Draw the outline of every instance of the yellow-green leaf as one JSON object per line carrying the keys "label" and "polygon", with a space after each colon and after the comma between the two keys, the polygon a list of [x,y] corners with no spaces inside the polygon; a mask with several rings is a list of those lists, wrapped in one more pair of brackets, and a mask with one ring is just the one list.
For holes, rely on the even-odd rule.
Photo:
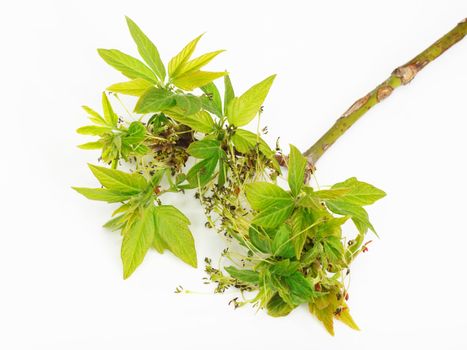
{"label": "yellow-green leaf", "polygon": [[103,109],[104,119],[109,126],[117,126],[118,121],[118,117],[114,112],[109,100],[104,91],[102,94],[102,105]]}
{"label": "yellow-green leaf", "polygon": [[138,78],[125,82],[117,83],[112,85],[107,88],[108,91],[134,96],[140,96],[147,90],[153,86],[153,84],[142,78]]}
{"label": "yellow-green leaf", "polygon": [[179,210],[172,206],[168,205],[163,205],[154,208],[154,219],[156,232],[163,241],[168,249],[179,258],[186,263],[194,267],[197,267],[197,258],[194,244],[194,240],[188,226],[190,222]]}
{"label": "yellow-green leaf", "polygon": [[72,187],[73,189],[87,198],[91,200],[104,201],[110,203],[115,203],[124,201],[130,198],[131,196],[130,194],[126,194],[111,190],[102,188],[88,188]]}
{"label": "yellow-green leaf", "polygon": [[145,178],[141,175],[136,173],[127,173],[119,170],[102,167],[89,164],[89,167],[102,186],[114,191],[127,194],[136,194],[141,192],[145,190],[147,186],[147,182]]}
{"label": "yellow-green leaf", "polygon": [[191,72],[183,75],[174,79],[173,80],[173,84],[181,89],[185,90],[190,91],[196,88],[201,87],[209,83],[218,78],[228,74],[227,72],[218,72],[198,71],[194,71],[196,72]]}
{"label": "yellow-green leaf", "polygon": [[103,58],[105,62],[119,71],[124,75],[131,79],[142,78],[147,80],[153,83],[157,83],[157,79],[155,75],[144,63],[137,59],[118,50],[114,49],[106,50],[108,49],[98,49],[99,55]]}
{"label": "yellow-green leaf", "polygon": [[232,125],[239,126],[243,126],[249,123],[256,115],[259,111],[265,99],[276,76],[275,74],[258,83],[253,86],[239,97],[236,97],[231,100],[227,108],[227,116],[228,120]]}
{"label": "yellow-green leaf", "polygon": [[125,231],[122,243],[121,252],[121,256],[123,264],[124,274],[124,279],[128,278],[142,262],[149,248],[152,244],[154,235],[155,228],[153,216],[154,206],[149,206],[149,207],[142,209],[129,229]]}
{"label": "yellow-green leaf", "polygon": [[288,182],[293,196],[297,196],[301,190],[304,185],[305,171],[307,164],[307,160],[295,146],[290,145],[290,152],[288,166]]}
{"label": "yellow-green leaf", "polygon": [[187,73],[199,70],[200,69],[207,64],[218,55],[226,50],[217,50],[219,51],[210,52],[202,55],[194,59],[187,62],[180,67],[178,71],[177,76],[179,77]]}
{"label": "yellow-green leaf", "polygon": [[162,83],[165,78],[166,71],[163,63],[161,60],[159,53],[156,47],[152,42],[132,20],[128,17],[126,17],[127,24],[131,34],[134,40],[137,45],[138,51],[142,57],[148,65],[156,74],[159,78]]}
{"label": "yellow-green leaf", "polygon": [[168,69],[170,78],[176,77],[178,72],[183,65],[189,60],[193,53],[199,40],[204,35],[202,34],[190,42],[175,56],[169,61]]}
{"label": "yellow-green leaf", "polygon": [[90,120],[96,124],[101,125],[107,125],[106,121],[103,119],[101,115],[89,107],[87,106],[82,106],[82,108],[86,111],[88,115]]}
{"label": "yellow-green leaf", "polygon": [[336,319],[342,322],[351,328],[355,330],[360,330],[358,326],[355,322],[350,314],[349,309],[346,304],[343,304],[343,307],[341,312],[336,315],[335,316]]}

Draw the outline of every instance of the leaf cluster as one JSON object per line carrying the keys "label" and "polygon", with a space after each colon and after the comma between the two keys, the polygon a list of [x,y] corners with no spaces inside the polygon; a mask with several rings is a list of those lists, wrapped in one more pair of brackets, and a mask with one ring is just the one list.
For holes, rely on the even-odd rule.
{"label": "leaf cluster", "polygon": [[[124,278],[128,278],[137,268],[151,249],[161,253],[167,250],[189,265],[197,267],[197,258],[195,245],[188,218],[175,207],[164,203],[164,194],[169,192],[185,194],[194,191],[206,213],[206,224],[221,233],[229,244],[233,242],[240,248],[235,252],[226,249],[224,256],[234,264],[218,270],[206,258],[206,271],[220,293],[230,286],[255,293],[253,298],[237,304],[251,303],[265,309],[273,316],[284,316],[300,305],[307,304],[311,313],[324,323],[329,332],[333,334],[333,320],[337,318],[353,328],[358,329],[348,310],[344,280],[350,264],[365,246],[363,242],[368,230],[375,232],[364,207],[383,197],[384,192],[353,177],[327,189],[317,190],[308,185],[309,164],[296,147],[290,146],[287,168],[288,190],[278,186],[276,180],[283,175],[275,156],[280,147],[273,151],[262,138],[260,130],[253,132],[243,128],[262,113],[262,107],[275,78],[271,75],[237,96],[228,73],[203,70],[205,66],[224,50],[217,50],[192,58],[202,34],[193,40],[164,65],[156,46],[131,19],[127,18],[128,27],[141,59],[114,49],[99,49],[98,53],[106,63],[129,79],[110,85],[102,95],[102,115],[88,107],[83,107],[92,123],[76,130],[81,134],[99,138],[78,147],[89,150],[100,150],[99,158],[106,166],[88,165],[101,187],[94,188],[73,187],[88,199],[119,204],[104,227],[122,234],[121,254]],[[126,116],[116,115],[111,100],[120,101],[119,94],[136,97],[133,111]],[[358,231],[356,238],[348,242],[342,233],[342,225],[351,220]],[[223,78],[222,87],[214,82],[217,78]]]}

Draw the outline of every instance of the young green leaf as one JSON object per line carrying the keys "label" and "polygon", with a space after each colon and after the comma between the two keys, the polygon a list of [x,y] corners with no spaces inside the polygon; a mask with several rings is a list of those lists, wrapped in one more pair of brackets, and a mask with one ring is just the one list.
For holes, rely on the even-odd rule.
{"label": "young green leaf", "polygon": [[187,150],[190,155],[196,158],[202,159],[213,158],[219,158],[221,152],[223,152],[220,146],[220,141],[214,140],[205,139],[191,143]]}
{"label": "young green leaf", "polygon": [[231,100],[227,108],[227,115],[229,123],[238,127],[248,124],[256,115],[259,111],[264,101],[275,78],[274,74],[259,83],[253,86],[239,97],[236,97]]}
{"label": "young green leaf", "polygon": [[360,233],[364,234],[367,232],[368,228],[376,234],[376,232],[369,220],[368,214],[364,208],[362,207],[345,202],[336,200],[332,201],[326,201],[327,208],[333,212],[340,215],[347,215],[351,217],[355,225]]}
{"label": "young green leaf", "polygon": [[297,196],[301,190],[304,185],[305,171],[307,164],[307,160],[295,146],[290,145],[290,152],[288,166],[288,182],[293,196]]}
{"label": "young green leaf", "polygon": [[[292,246],[290,238],[291,238],[291,229],[289,225],[285,224],[280,224],[280,225],[275,234],[273,239],[271,248],[274,255],[286,258],[290,258],[294,257],[294,250]],[[278,225],[272,225],[268,227],[274,227]]]}
{"label": "young green leaf", "polygon": [[77,146],[81,149],[86,150],[95,150],[102,149],[102,148],[104,144],[102,141],[97,141],[95,142],[90,142],[79,145]]}
{"label": "young green leaf", "polygon": [[204,86],[216,79],[221,77],[227,74],[227,72],[220,72],[198,71],[187,73],[183,75],[173,79],[173,84],[183,90],[191,91],[196,88]]}
{"label": "young green leaf", "polygon": [[344,255],[344,249],[343,245],[341,241],[338,237],[332,236],[328,237],[322,241],[325,255],[331,263],[336,263],[338,264],[342,262]]}
{"label": "young green leaf", "polygon": [[153,87],[148,89],[147,89],[145,93],[140,97],[134,109],[136,113],[150,113],[159,112],[174,106],[176,104],[173,93],[172,93],[165,89]]}
{"label": "young green leaf", "polygon": [[333,322],[334,313],[335,309],[334,309],[330,306],[320,309],[315,305],[313,303],[309,303],[309,311],[317,317],[319,321],[321,321],[328,332],[330,334],[334,337],[334,320]]}
{"label": "young green leaf", "polygon": [[142,262],[149,248],[152,244],[155,230],[153,215],[154,208],[151,204],[150,206],[141,210],[137,218],[128,230],[124,233],[121,250],[121,256],[123,264],[124,274],[124,279],[128,278]]}
{"label": "young green leaf", "polygon": [[202,34],[190,42],[175,56],[169,61],[168,69],[170,78],[176,77],[178,73],[188,60],[189,60],[193,53],[199,40],[204,35]]}
{"label": "young green leaf", "polygon": [[117,83],[107,87],[107,90],[116,93],[120,93],[126,95],[136,96],[140,96],[150,88],[153,87],[153,84],[142,78],[138,78],[125,82]]}
{"label": "young green leaf", "polygon": [[110,203],[115,203],[124,201],[129,199],[132,195],[113,191],[108,189],[100,188],[88,188],[72,187],[73,189],[87,198],[91,200],[104,201]]}
{"label": "young green leaf", "polygon": [[202,100],[203,104],[203,108],[216,115],[221,118],[223,114],[222,109],[222,103],[219,91],[214,83],[210,81],[207,85],[201,86],[201,90],[206,94]]}
{"label": "young green leaf", "polygon": [[184,112],[184,115],[187,116],[192,115],[196,113],[200,110],[202,105],[200,97],[189,94],[177,94],[179,95],[174,95],[175,101],[177,106],[181,108]]}
{"label": "young green leaf", "polygon": [[385,192],[367,183],[359,181],[354,177],[348,179],[343,182],[335,184],[331,189],[346,189],[348,190],[344,195],[339,198],[339,200],[351,204],[359,206],[371,205],[376,201],[384,197],[386,194]]}
{"label": "young green leaf", "polygon": [[204,54],[192,60],[187,62],[181,66],[177,73],[178,78],[179,77],[183,75],[200,69],[207,64],[214,58],[219,54],[225,51],[226,50],[220,50],[216,51]]}
{"label": "young green leaf", "polygon": [[106,126],[107,124],[105,120],[103,119],[101,115],[89,107],[87,106],[82,106],[82,107],[86,112],[88,115],[90,120],[94,123],[98,125],[102,125]]}
{"label": "young green leaf", "polygon": [[98,53],[104,60],[108,64],[114,68],[119,71],[124,75],[131,79],[142,78],[154,84],[156,84],[158,80],[153,72],[143,63],[139,60],[118,50],[114,49],[98,49]]}
{"label": "young green leaf", "polygon": [[112,129],[108,127],[100,126],[95,126],[91,125],[89,126],[84,126],[77,129],[76,131],[78,134],[85,135],[100,136],[108,132],[112,131]]}
{"label": "young green leaf", "polygon": [[205,133],[209,133],[215,130],[215,123],[214,121],[208,112],[202,110],[192,115],[187,115],[176,113],[169,111],[165,111],[170,117],[180,123],[188,126],[194,130],[200,132]]}
{"label": "young green leaf", "polygon": [[259,273],[255,271],[243,269],[238,269],[234,266],[229,266],[224,268],[232,277],[242,282],[244,282],[254,284],[258,284],[259,282]]}
{"label": "young green leaf", "polygon": [[232,141],[234,145],[237,150],[242,153],[249,153],[255,149],[258,144],[259,151],[269,158],[273,156],[274,152],[270,148],[266,142],[257,134],[243,129],[237,129],[232,137]]}
{"label": "young green leaf", "polygon": [[163,62],[162,62],[158,51],[156,47],[152,42],[130,18],[126,17],[127,24],[131,34],[137,46],[139,52],[141,56],[158,77],[162,83],[165,79],[166,71]]}
{"label": "young green leaf", "polygon": [[272,241],[268,234],[264,231],[264,229],[260,227],[255,225],[251,225],[248,232],[250,233],[248,235],[251,242],[255,248],[264,253],[268,254],[272,253]]}
{"label": "young green leaf", "polygon": [[187,174],[187,180],[192,188],[202,187],[206,185],[213,177],[219,158],[211,157],[212,158],[205,159],[199,162],[192,167]]}
{"label": "young green leaf", "polygon": [[266,228],[273,228],[281,225],[284,221],[288,219],[291,214],[293,210],[294,206],[293,202],[275,202],[265,209],[260,211],[254,218],[252,222],[255,224],[260,225]]}
{"label": "young green leaf", "polygon": [[254,182],[256,183],[246,184],[246,194],[248,201],[253,209],[259,211],[266,209],[274,205],[281,207],[287,207],[293,204],[293,199],[290,194],[278,186],[274,184],[265,182]]}
{"label": "young green leaf", "polygon": [[296,257],[300,258],[304,246],[312,225],[313,223],[313,217],[309,214],[307,209],[303,208],[297,208],[293,213],[291,217],[292,237],[292,243],[294,247]]}
{"label": "young green leaf", "polygon": [[197,267],[197,257],[193,238],[188,226],[190,222],[179,210],[172,206],[168,205],[163,205],[154,208],[154,218],[156,231],[165,243],[168,249],[179,258],[186,263],[194,267]]}
{"label": "young green leaf", "polygon": [[141,192],[145,190],[147,186],[147,182],[143,176],[139,174],[135,173],[130,174],[119,170],[106,168],[89,164],[89,167],[95,176],[102,185],[107,189],[125,194],[136,194]]}
{"label": "young green leaf", "polygon": [[232,85],[231,80],[229,75],[225,75],[224,78],[224,114],[227,114],[227,107],[235,96],[234,90]]}
{"label": "young green leaf", "polygon": [[285,259],[274,263],[269,267],[270,272],[274,275],[281,276],[289,276],[298,271],[298,270],[300,266],[300,262],[296,261],[292,261],[292,263],[289,259]]}
{"label": "young green leaf", "polygon": [[297,271],[291,275],[283,278],[289,288],[290,292],[290,296],[296,306],[297,305],[308,302],[317,295],[312,286],[309,280],[304,277],[301,273]]}
{"label": "young green leaf", "polygon": [[360,330],[358,326],[355,322],[350,314],[349,309],[345,303],[341,309],[341,312],[335,315],[335,318],[340,321],[347,325],[349,327],[355,330]]}
{"label": "young green leaf", "polygon": [[104,91],[102,94],[102,105],[103,109],[104,119],[109,126],[116,127],[118,123],[118,117],[114,112],[109,100]]}
{"label": "young green leaf", "polygon": [[278,293],[271,298],[267,304],[267,312],[270,316],[277,317],[282,317],[287,315],[294,309],[286,303],[284,301],[280,296]]}

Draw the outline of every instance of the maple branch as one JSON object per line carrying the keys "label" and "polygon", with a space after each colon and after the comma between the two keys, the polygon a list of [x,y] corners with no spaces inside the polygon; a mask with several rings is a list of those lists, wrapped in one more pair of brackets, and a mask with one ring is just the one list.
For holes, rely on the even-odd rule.
{"label": "maple branch", "polygon": [[390,95],[399,86],[408,84],[417,74],[421,70],[429,63],[433,61],[451,47],[467,35],[467,17],[454,28],[425,50],[405,64],[395,69],[388,78],[369,93],[355,102],[335,123],[319,140],[303,153],[307,158],[310,164],[314,166],[319,159],[332,144],[338,139],[363,115],[374,106]]}

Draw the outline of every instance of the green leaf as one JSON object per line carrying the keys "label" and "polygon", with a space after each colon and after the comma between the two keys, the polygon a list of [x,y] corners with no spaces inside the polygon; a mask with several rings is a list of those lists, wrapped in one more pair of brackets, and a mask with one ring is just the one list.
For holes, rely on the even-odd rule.
{"label": "green leaf", "polygon": [[168,69],[170,78],[176,77],[179,71],[191,57],[195,49],[198,42],[204,34],[202,34],[190,42],[175,56],[169,61]]}
{"label": "green leaf", "polygon": [[214,131],[215,127],[215,123],[209,113],[205,111],[200,111],[194,114],[185,116],[185,115],[178,114],[174,113],[170,113],[170,117],[175,120],[183,124],[188,126],[194,130],[199,132],[208,133]]}
{"label": "green leaf", "polygon": [[212,179],[218,162],[218,158],[214,157],[212,158],[205,159],[199,162],[192,167],[187,174],[187,179],[192,188],[203,187]]}
{"label": "green leaf", "polygon": [[103,145],[103,142],[101,141],[97,141],[95,142],[90,142],[79,145],[77,146],[81,149],[86,150],[93,150],[102,149]]}
{"label": "green leaf", "polygon": [[130,125],[127,131],[127,132],[122,141],[128,144],[129,144],[133,145],[138,144],[145,140],[146,134],[146,129],[144,125],[140,122],[139,121],[135,121],[130,124]]}
{"label": "green leaf", "polygon": [[242,153],[248,153],[254,150],[258,144],[259,151],[269,158],[273,156],[274,152],[270,148],[266,142],[257,134],[243,129],[237,129],[232,137],[232,141],[234,145],[237,150]]}
{"label": "green leaf", "polygon": [[251,225],[249,229],[249,238],[254,247],[260,251],[264,253],[270,254],[272,252],[271,248],[272,244],[272,240],[271,239],[265,231],[260,227],[255,225]]}
{"label": "green leaf", "polygon": [[140,114],[159,112],[174,106],[176,102],[172,93],[167,90],[160,88],[152,87],[147,90],[139,99],[135,107],[135,112]]}
{"label": "green leaf", "polygon": [[141,192],[145,190],[147,186],[147,182],[143,176],[139,174],[135,173],[130,174],[119,170],[106,168],[89,164],[89,167],[95,176],[102,185],[110,190],[120,192],[126,194],[136,194]]}
{"label": "green leaf", "polygon": [[111,219],[104,224],[103,227],[112,231],[115,231],[120,230],[124,227],[126,222],[125,219],[125,215],[122,214]]}
{"label": "green leaf", "polygon": [[304,185],[305,171],[307,164],[307,160],[295,146],[290,145],[290,152],[288,166],[288,182],[293,196],[297,196],[301,190]]}
{"label": "green leaf", "polygon": [[292,243],[294,247],[295,254],[297,258],[300,258],[302,251],[311,228],[310,227],[313,223],[314,220],[305,208],[297,208],[293,213],[291,217],[292,237]]}
{"label": "green leaf", "polygon": [[214,58],[219,54],[225,51],[226,50],[217,50],[219,51],[210,52],[202,55],[192,60],[187,62],[178,70],[177,75],[179,77],[183,75],[200,69],[207,64]]}
{"label": "green leaf", "polygon": [[312,192],[309,194],[313,197],[323,201],[330,200],[339,199],[343,197],[349,192],[349,188],[336,188],[334,189],[320,190]]}
{"label": "green leaf", "polygon": [[334,336],[334,323],[333,319],[334,315],[334,311],[331,307],[327,307],[323,309],[319,309],[315,304],[309,303],[309,309],[311,313],[315,315],[318,319],[318,320],[322,322],[328,333]]}
{"label": "green leaf", "polygon": [[131,79],[142,78],[153,83],[157,83],[157,79],[153,72],[143,63],[141,61],[118,50],[114,49],[106,50],[108,49],[98,49],[98,53],[104,60],[108,64],[114,68],[119,71],[124,75]]}
{"label": "green leaf", "polygon": [[278,203],[274,203],[269,207],[259,212],[254,218],[252,222],[267,228],[273,228],[278,226],[283,223],[287,219],[288,219],[293,210],[294,206],[293,202],[287,203],[280,202]]}
{"label": "green leaf", "polygon": [[107,87],[107,90],[116,93],[120,93],[126,95],[136,96],[140,96],[147,90],[153,86],[153,84],[142,78],[138,78],[125,82],[117,83]]}
{"label": "green leaf", "polygon": [[159,78],[162,83],[165,78],[166,73],[164,65],[161,59],[158,51],[156,47],[152,42],[130,18],[126,17],[127,24],[131,34],[137,46],[139,52],[141,56],[152,70],[154,71]]}
{"label": "green leaf", "polygon": [[173,79],[173,84],[179,88],[185,90],[190,91],[196,88],[204,86],[216,79],[223,76],[227,74],[227,72],[220,72],[198,71],[187,73],[179,77]]}
{"label": "green leaf", "polygon": [[270,272],[273,274],[280,276],[289,276],[296,272],[299,268],[300,266],[300,262],[296,261],[291,262],[289,259],[285,259],[278,262],[276,262],[269,267]]}
{"label": "green leaf", "polygon": [[254,182],[256,183],[246,184],[246,194],[248,201],[253,209],[258,211],[266,209],[272,205],[277,204],[280,206],[285,206],[293,204],[293,199],[289,193],[288,193],[280,187],[274,184],[266,182]]}
{"label": "green leaf", "polygon": [[265,99],[274,80],[275,76],[274,74],[249,89],[242,95],[240,97],[236,97],[231,100],[227,108],[227,115],[229,123],[238,127],[248,124],[256,115],[259,111]]}
{"label": "green leaf", "polygon": [[109,126],[116,127],[118,123],[118,117],[114,112],[111,105],[109,100],[104,91],[102,94],[102,105],[103,109],[104,119]]}
{"label": "green leaf", "polygon": [[225,75],[224,78],[224,114],[227,114],[227,107],[235,96],[234,90],[229,75]]}
{"label": "green leaf", "polygon": [[218,158],[223,151],[220,147],[220,141],[214,140],[205,139],[203,140],[197,141],[190,144],[187,151],[190,155],[196,158],[203,159],[212,158],[210,157]]}
{"label": "green leaf", "polygon": [[308,302],[317,295],[312,286],[309,280],[307,280],[300,272],[296,272],[291,275],[283,278],[285,282],[289,287],[290,292],[290,296],[296,306],[297,305]]}
{"label": "green leaf", "polygon": [[334,236],[330,236],[328,237],[322,241],[325,255],[329,260],[332,263],[336,263],[338,264],[342,262],[344,255],[344,249],[343,245],[341,241],[338,237]]}
{"label": "green leaf", "polygon": [[131,195],[107,189],[99,188],[88,188],[72,187],[73,189],[87,198],[91,200],[104,201],[109,203],[113,203],[125,201],[131,197]]}
{"label": "green leaf", "polygon": [[[276,256],[280,256],[286,258],[291,258],[295,256],[294,251],[292,244],[290,240],[291,236],[291,230],[290,226],[286,224],[282,224],[277,230],[273,239],[272,244],[272,253]],[[273,227],[278,225],[270,226],[268,227]]]}
{"label": "green leaf", "polygon": [[344,201],[350,204],[361,206],[373,204],[376,201],[384,197],[386,194],[385,192],[367,183],[359,181],[354,177],[348,179],[343,182],[335,184],[331,189],[342,189],[340,188],[348,189],[348,192],[339,199],[340,201]]}
{"label": "green leaf", "polygon": [[267,304],[267,313],[271,316],[276,317],[280,317],[288,315],[293,309],[293,308],[283,301],[283,300],[277,292],[269,301]]}
{"label": "green leaf", "polygon": [[360,330],[358,326],[355,322],[350,314],[349,309],[345,303],[342,308],[342,311],[336,315],[335,316],[336,319],[342,322],[351,328],[355,330]]}
{"label": "green leaf", "polygon": [[175,101],[176,101],[176,105],[181,108],[184,112],[184,115],[187,116],[197,113],[201,108],[202,104],[201,103],[201,99],[197,96],[195,96],[190,94],[186,94],[184,95],[174,95]]}
{"label": "green leaf", "polygon": [[337,201],[327,201],[326,203],[329,209],[333,212],[340,215],[347,215],[351,217],[355,225],[360,233],[364,234],[367,232],[368,228],[376,234],[376,232],[369,220],[368,214],[364,208],[345,202]]}
{"label": "green leaf", "polygon": [[163,205],[154,208],[154,217],[157,234],[160,236],[170,251],[184,262],[194,267],[197,267],[197,259],[193,236],[192,235],[188,227],[190,222],[186,216],[173,206],[167,205]]}
{"label": "green leaf", "polygon": [[259,273],[251,270],[241,269],[237,269],[237,268],[233,266],[229,266],[224,268],[232,277],[242,282],[250,283],[251,284],[255,284],[255,285],[259,283]]}
{"label": "green leaf", "polygon": [[90,125],[92,126],[86,126],[78,128],[76,131],[79,134],[85,135],[100,136],[112,130],[111,128],[102,126],[94,126]]}
{"label": "green leaf", "polygon": [[220,94],[215,84],[212,82],[208,84],[201,87],[201,90],[207,95],[202,99],[203,103],[203,108],[216,115],[221,118],[223,114],[222,109],[222,103],[221,99]]}
{"label": "green leaf", "polygon": [[123,264],[124,274],[124,279],[128,278],[142,262],[150,246],[152,245],[155,229],[153,217],[153,212],[155,208],[152,205],[141,210],[138,216],[131,227],[124,233],[121,250],[121,256]]}
{"label": "green leaf", "polygon": [[94,123],[100,125],[107,125],[106,121],[103,119],[101,115],[89,107],[87,106],[83,106],[81,107],[85,110],[88,115],[90,120]]}

